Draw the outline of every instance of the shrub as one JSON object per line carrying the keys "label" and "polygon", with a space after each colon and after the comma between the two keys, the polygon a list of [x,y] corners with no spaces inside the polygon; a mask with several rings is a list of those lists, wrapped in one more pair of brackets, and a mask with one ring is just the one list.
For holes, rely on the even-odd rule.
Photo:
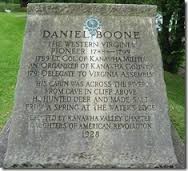
{"label": "shrub", "polygon": [[21,9],[20,4],[6,3],[2,3],[1,1],[0,6],[0,12],[4,12],[6,8],[7,9],[8,9],[12,11],[13,12],[26,12],[26,8],[22,8]]}

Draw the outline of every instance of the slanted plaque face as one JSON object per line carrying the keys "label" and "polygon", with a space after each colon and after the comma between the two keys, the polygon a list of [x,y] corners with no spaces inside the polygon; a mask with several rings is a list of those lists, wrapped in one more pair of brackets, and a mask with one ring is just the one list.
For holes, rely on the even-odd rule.
{"label": "slanted plaque face", "polygon": [[170,167],[177,163],[171,139],[166,92],[163,77],[161,55],[157,40],[157,35],[155,27],[155,18],[156,6],[140,5],[116,5],[94,4],[29,4],[26,31],[23,52],[17,84],[15,104],[6,157],[4,163],[4,167],[53,168],[61,168],[65,167],[78,168],[82,167],[91,168],[139,168]]}

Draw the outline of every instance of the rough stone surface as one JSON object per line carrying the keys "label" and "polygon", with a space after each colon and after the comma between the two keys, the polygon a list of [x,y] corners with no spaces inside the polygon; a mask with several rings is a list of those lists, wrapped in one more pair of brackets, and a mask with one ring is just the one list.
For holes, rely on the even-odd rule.
{"label": "rough stone surface", "polygon": [[[168,115],[168,106],[165,86],[164,82],[161,56],[156,34],[154,12],[155,6],[123,5],[113,5],[97,4],[93,6],[85,4],[36,4],[28,6],[28,16],[22,57],[16,90],[15,103],[4,164],[4,168],[132,168],[144,168],[175,167],[177,163],[171,136],[171,127]],[[102,15],[108,11],[107,15]]]}
{"label": "rough stone surface", "polygon": [[[175,165],[175,168],[179,169],[183,169],[186,168],[186,155],[185,150],[186,152],[185,145],[180,138],[176,130],[172,124],[171,129],[172,139],[175,151],[176,156],[178,161],[177,165]],[[8,136],[10,128],[11,119],[9,119],[5,126],[5,127],[2,131],[0,135],[0,168],[4,167],[3,166],[3,163],[6,151],[7,150]]]}
{"label": "rough stone surface", "polygon": [[178,164],[174,167],[180,169],[185,169],[186,167],[186,150],[185,145],[180,138],[176,130],[172,124],[171,128],[172,138],[175,151],[176,156],[178,161]]}
{"label": "rough stone surface", "polygon": [[8,137],[10,129],[11,119],[9,119],[2,131],[0,133],[0,168],[4,167],[3,166],[3,163],[5,155],[7,149]]}
{"label": "rough stone surface", "polygon": [[51,5],[51,3],[43,5],[43,3],[39,4],[40,3],[33,3],[28,5],[28,14],[36,15],[67,15],[71,16],[71,15],[75,16],[82,15],[98,15],[107,16],[111,15],[116,16],[147,16],[145,17],[151,16],[155,16],[156,14],[156,10],[157,6],[153,5],[139,5],[131,4],[127,5],[117,4],[107,4],[103,5],[95,4],[68,3],[70,4],[62,3],[59,4],[57,2],[55,5]]}

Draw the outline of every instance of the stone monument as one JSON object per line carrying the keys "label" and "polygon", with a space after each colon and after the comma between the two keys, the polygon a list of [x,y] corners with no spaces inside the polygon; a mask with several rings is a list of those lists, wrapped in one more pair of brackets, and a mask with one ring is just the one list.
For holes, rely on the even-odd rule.
{"label": "stone monument", "polygon": [[63,4],[29,4],[25,37],[20,69],[16,89],[15,102],[8,140],[7,150],[4,161],[4,168],[146,168],[173,167],[177,162],[171,137],[166,91],[163,74],[161,55],[157,39],[155,24],[156,6],[146,5],[87,4]]}

